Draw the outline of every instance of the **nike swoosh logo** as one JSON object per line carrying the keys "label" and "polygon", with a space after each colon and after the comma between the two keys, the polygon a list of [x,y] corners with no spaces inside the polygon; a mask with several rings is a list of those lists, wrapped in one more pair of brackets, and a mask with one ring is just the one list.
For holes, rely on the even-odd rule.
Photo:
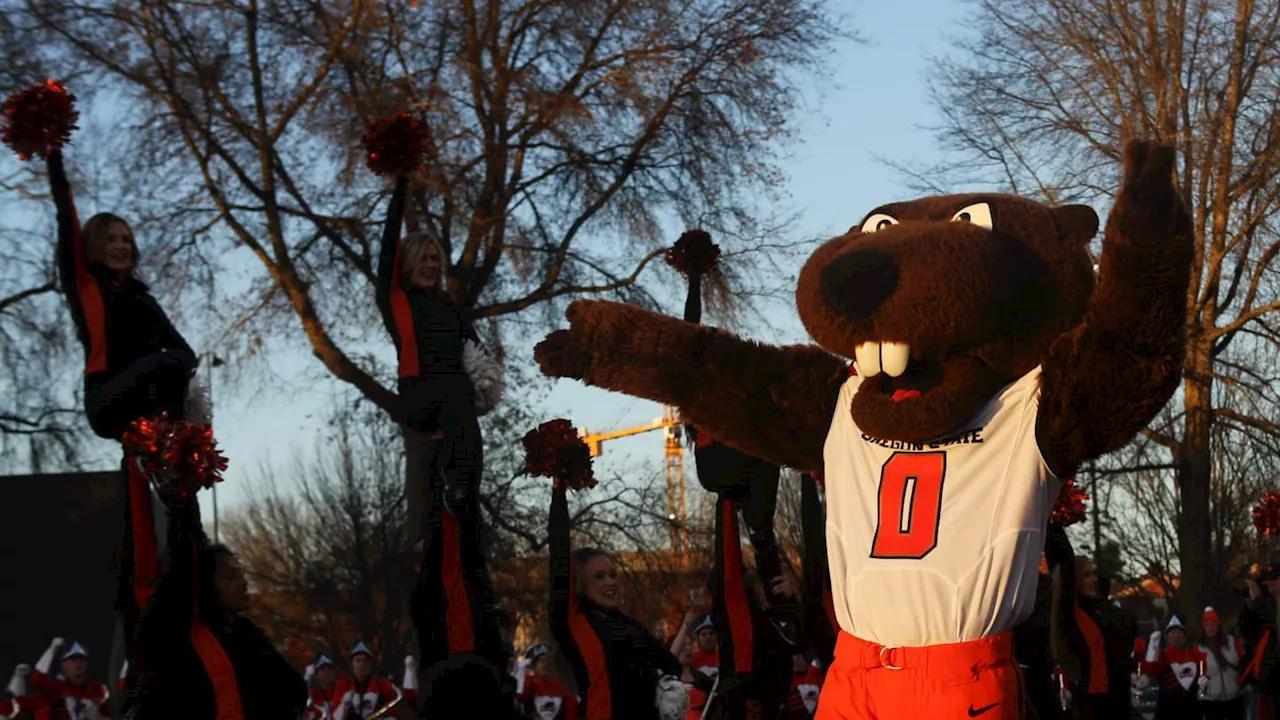
{"label": "nike swoosh logo", "polygon": [[976,709],[971,704],[968,710],[968,717],[977,717],[997,707],[1000,703],[998,702]]}

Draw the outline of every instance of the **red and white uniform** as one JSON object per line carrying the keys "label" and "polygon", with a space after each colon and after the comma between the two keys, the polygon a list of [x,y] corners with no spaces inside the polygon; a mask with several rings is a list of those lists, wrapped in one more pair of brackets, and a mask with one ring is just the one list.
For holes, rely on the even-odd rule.
{"label": "red and white uniform", "polygon": [[823,674],[816,665],[811,664],[806,667],[806,672],[794,674],[790,693],[786,718],[812,718],[816,711],[823,680]]}
{"label": "red and white uniform", "polygon": [[710,678],[717,677],[719,670],[719,655],[718,648],[709,652],[698,648],[693,652],[692,663],[692,667],[701,672]]}
{"label": "red and white uniform", "polygon": [[1038,367],[1007,387],[946,438],[924,444],[878,440],[865,435],[851,418],[851,401],[863,379],[855,374],[844,383],[825,445],[824,458],[827,501],[827,544],[835,614],[842,630],[853,636],[883,646],[922,647],[976,640],[1005,633],[1032,614],[1046,525],[1061,484],[1044,463],[1035,435],[1040,373]]}
{"label": "red and white uniform", "polygon": [[1163,649],[1156,643],[1149,643],[1147,653],[1142,665],[1142,674],[1154,677],[1159,681],[1161,692],[1178,692],[1194,696],[1198,691],[1197,686],[1201,676],[1201,670],[1205,661],[1205,654],[1199,647],[1189,646],[1179,649],[1167,648]]}
{"label": "red and white uniform", "polygon": [[333,695],[336,686],[327,689],[316,687],[311,688],[309,694],[309,703],[304,715],[305,720],[333,720],[333,712],[334,708]]}
{"label": "red and white uniform", "polygon": [[[710,678],[715,678],[719,671],[719,648],[709,652],[695,647],[691,664],[694,669],[701,672]],[[689,707],[686,713],[686,720],[700,720],[709,698],[706,691],[690,685],[687,691],[689,698]]]}
{"label": "red and white uniform", "polygon": [[380,708],[393,701],[399,694],[391,682],[385,679],[374,677],[362,683],[354,679],[344,679],[336,682],[334,688],[333,720],[364,720]]}
{"label": "red and white uniform", "polygon": [[527,714],[540,720],[570,720],[573,716],[570,711],[576,708],[571,700],[570,695],[556,678],[533,675],[526,677],[518,696],[521,705],[528,709]]}
{"label": "red and white uniform", "polygon": [[1207,679],[1206,693],[1203,700],[1211,702],[1229,701],[1239,696],[1243,690],[1239,677],[1239,669],[1243,667],[1244,649],[1238,637],[1232,636],[1226,638],[1221,649],[1223,659],[1226,663],[1225,667],[1220,665],[1215,654],[1207,647],[1202,645],[1198,649],[1205,657],[1205,675]]}
{"label": "red and white uniform", "polygon": [[92,720],[97,717],[107,718],[111,717],[109,702],[110,694],[106,685],[99,683],[75,683],[50,677],[39,670],[35,670],[32,675],[32,686],[39,698],[47,704],[50,720]]}

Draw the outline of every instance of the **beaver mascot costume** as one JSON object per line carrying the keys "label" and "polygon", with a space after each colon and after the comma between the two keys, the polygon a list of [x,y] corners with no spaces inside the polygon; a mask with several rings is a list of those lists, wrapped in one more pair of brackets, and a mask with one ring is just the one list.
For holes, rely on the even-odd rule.
{"label": "beaver mascot costume", "polygon": [[581,300],[568,307],[569,328],[549,334],[534,350],[543,372],[678,407],[684,418],[745,453],[806,472],[823,472],[827,496],[826,530],[833,602],[841,633],[818,707],[817,720],[907,720],[917,718],[1018,719],[1022,711],[1010,630],[1031,614],[1046,524],[1060,487],[1084,462],[1122,447],[1159,412],[1181,381],[1187,290],[1194,254],[1190,220],[1175,186],[1173,149],[1135,140],[1125,149],[1122,185],[1107,223],[1097,278],[1086,248],[1098,229],[1098,215],[1086,205],[1051,206],[1003,194],[931,197],[879,207],[848,233],[821,245],[801,271],[796,294],[799,316],[817,345],[772,347],[623,304]]}

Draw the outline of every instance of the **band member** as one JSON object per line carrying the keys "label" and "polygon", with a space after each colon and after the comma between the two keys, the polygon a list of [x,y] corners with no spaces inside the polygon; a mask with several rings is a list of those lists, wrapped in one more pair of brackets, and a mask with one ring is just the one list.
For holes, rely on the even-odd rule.
{"label": "band member", "polygon": [[310,700],[305,716],[305,720],[332,720],[334,708],[335,672],[335,665],[327,655],[321,654],[313,665],[309,667],[305,678],[310,686],[309,696]]}
{"label": "band member", "polygon": [[[57,637],[37,663],[31,677],[31,686],[43,707],[48,709],[49,720],[94,720],[112,716],[108,702],[111,695],[106,685],[99,683],[87,683],[85,679],[88,668],[88,654],[79,643],[74,643],[61,657],[61,675],[57,677],[50,676],[52,663],[65,641]],[[22,702],[24,709],[29,706]]]}
{"label": "band member", "polygon": [[352,678],[339,680],[335,685],[333,695],[336,699],[332,720],[363,720],[379,709],[397,700],[401,695],[390,681],[374,676],[374,658],[372,653],[361,640],[352,648],[349,659]]}

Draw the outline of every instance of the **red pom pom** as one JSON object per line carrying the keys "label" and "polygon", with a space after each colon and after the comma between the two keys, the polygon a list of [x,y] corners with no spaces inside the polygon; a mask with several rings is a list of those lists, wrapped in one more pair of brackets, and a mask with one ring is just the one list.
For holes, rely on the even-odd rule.
{"label": "red pom pom", "polygon": [[1075,485],[1074,478],[1068,478],[1064,483],[1051,514],[1050,522],[1065,527],[1079,522],[1085,519],[1086,513],[1086,501],[1090,499],[1089,495]]}
{"label": "red pom pom", "polygon": [[692,230],[684,233],[666,253],[666,262],[685,276],[701,276],[713,272],[721,255],[719,247],[713,243],[709,234],[701,230]]}
{"label": "red pom pom", "polygon": [[555,489],[568,487],[579,491],[593,487],[597,484],[593,476],[592,463],[589,449],[569,420],[556,419],[544,423],[524,436],[523,443],[526,453],[524,472],[530,475],[553,478]]}
{"label": "red pom pom", "polygon": [[1265,536],[1271,536],[1280,534],[1280,495],[1272,491],[1267,491],[1257,502],[1253,510],[1253,521],[1256,528]]}
{"label": "red pom pom", "polygon": [[198,426],[184,421],[171,421],[165,413],[156,418],[135,420],[122,438],[126,455],[137,458],[162,492],[186,497],[203,488],[209,488],[222,480],[222,473],[227,467],[227,460],[218,449],[209,425]]}
{"label": "red pom pom", "polygon": [[63,85],[53,80],[48,80],[22,90],[6,99],[0,117],[0,140],[9,147],[24,161],[36,156],[45,157],[66,143],[75,129],[79,114],[74,107],[74,96],[68,93]]}
{"label": "red pom pom", "polygon": [[424,162],[436,153],[428,126],[422,121],[405,112],[373,121],[365,132],[363,138],[368,154],[368,167],[375,173],[382,175],[391,175],[416,171],[422,168]]}

